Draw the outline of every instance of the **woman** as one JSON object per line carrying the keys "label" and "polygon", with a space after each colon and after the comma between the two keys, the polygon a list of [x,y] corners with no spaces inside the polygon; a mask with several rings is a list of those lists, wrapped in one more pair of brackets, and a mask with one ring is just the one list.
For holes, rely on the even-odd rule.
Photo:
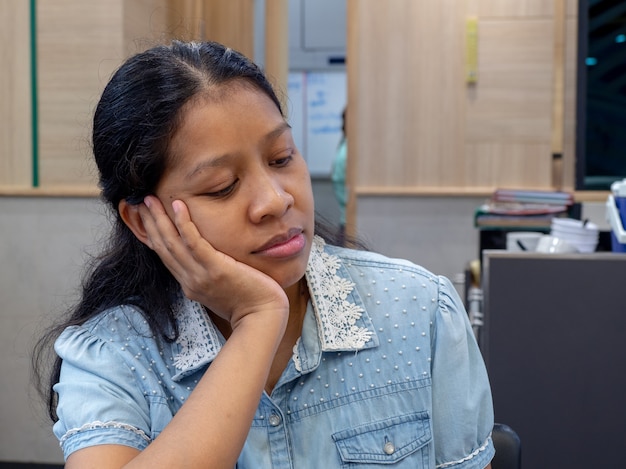
{"label": "woman", "polygon": [[295,146],[277,97],[261,71],[245,57],[216,43],[178,43],[158,47],[132,57],[116,72],[106,87],[94,115],[93,144],[103,196],[113,211],[114,225],[109,244],[84,284],[82,298],[67,321],[51,332],[58,358],[50,380],[49,407],[69,468],[172,467],[308,468],[363,467],[386,463],[396,467],[487,467],[493,455],[493,414],[487,375],[462,306],[450,282],[406,261],[389,259],[377,254],[331,246],[315,234],[313,197],[307,167]]}

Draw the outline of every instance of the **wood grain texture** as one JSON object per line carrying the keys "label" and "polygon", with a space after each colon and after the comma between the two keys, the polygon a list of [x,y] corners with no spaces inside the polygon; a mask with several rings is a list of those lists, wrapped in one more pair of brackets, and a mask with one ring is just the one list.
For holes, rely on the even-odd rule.
{"label": "wood grain texture", "polygon": [[204,0],[204,19],[205,25],[204,38],[210,40],[214,40],[222,43],[240,52],[249,57],[253,57],[254,51],[254,0]]}
{"label": "wood grain texture", "polygon": [[349,2],[349,22],[355,22],[348,37],[348,98],[350,108],[357,106],[357,113],[351,113],[355,120],[349,147],[349,161],[355,164],[355,181],[356,185],[445,186],[461,186],[463,179],[462,167],[458,163],[463,146],[464,120],[463,86],[464,74],[464,8],[458,8],[459,1],[420,2],[397,0],[384,3],[370,0]]}
{"label": "wood grain texture", "polygon": [[567,16],[565,24],[565,46],[564,69],[563,120],[563,189],[572,191],[575,187],[576,147],[576,110],[577,102],[576,98],[577,94],[577,64],[578,16]]}
{"label": "wood grain texture", "polygon": [[265,72],[267,77],[274,87],[282,104],[283,109],[287,109],[286,102],[287,97],[286,94],[289,68],[288,47],[288,4],[287,0],[266,0],[265,7]]}
{"label": "wood grain texture", "polygon": [[[554,3],[541,0],[444,0],[420,3],[413,0],[348,0],[348,100],[351,108],[348,183],[357,191],[370,187],[394,187],[423,189],[488,187],[507,184],[549,188],[549,168],[554,120]],[[95,181],[89,146],[90,116],[104,84],[123,58],[153,42],[178,37],[193,39],[208,35],[246,53],[253,39],[253,0],[111,0],[107,2],[88,2],[84,0],[46,0],[39,3],[40,180],[43,185],[90,185]],[[17,50],[26,43],[25,0],[0,0],[1,33],[23,40],[3,44],[2,53],[14,72],[3,75],[0,90],[3,102],[0,116],[12,124],[3,127],[0,148],[0,184],[13,183],[20,185],[30,182],[30,115],[27,60]],[[563,187],[573,187],[575,158],[575,104],[577,0],[563,0],[565,8],[562,95]],[[468,15],[479,16],[478,84],[468,88],[464,80],[465,20]],[[273,0],[270,6],[280,5],[267,21],[284,21],[283,0]],[[273,40],[286,47],[286,42],[280,29]],[[281,72],[272,72],[268,62],[268,71],[275,79]],[[275,70],[284,70],[284,63],[277,63]],[[286,53],[275,56],[286,62]]]}
{"label": "wood grain texture", "polygon": [[48,0],[38,3],[39,84],[40,90],[40,177],[42,185],[94,184],[96,174],[90,153],[90,125],[93,111],[104,86],[113,72],[126,57],[159,43],[168,42],[173,38],[196,40],[210,38],[247,53],[252,50],[253,30],[253,2],[249,0],[178,1],[166,0],[112,0],[104,2],[77,0]]}
{"label": "wood grain texture", "polygon": [[471,8],[475,10],[475,14],[485,19],[502,18],[510,18],[545,17],[552,16],[554,7],[552,0],[471,0]]}
{"label": "wood grain texture", "polygon": [[32,176],[32,132],[30,56],[30,15],[29,2],[22,0],[0,0],[0,61],[2,68],[0,75],[0,184],[31,184]]}
{"label": "wood grain texture", "polygon": [[95,171],[90,152],[90,120],[101,91],[112,73],[124,57],[123,20],[123,0],[111,0],[107,2],[86,2],[82,0],[47,0],[37,3],[38,26],[37,30],[38,56],[40,171],[41,186],[72,184],[84,185],[95,182]]}
{"label": "wood grain texture", "polygon": [[[348,175],[355,193],[398,187],[408,192],[412,186],[416,193],[447,187],[462,193],[466,189],[506,186],[551,189],[552,154],[555,140],[564,155],[563,187],[572,187],[574,170],[575,80],[577,1],[561,0],[560,23],[555,24],[555,3],[541,0],[466,0],[462,2],[419,2],[396,0],[382,3],[372,0],[348,0],[348,97],[351,113]],[[463,79],[465,19],[470,15],[478,15],[478,82],[467,87]],[[562,41],[555,45],[556,36]]]}

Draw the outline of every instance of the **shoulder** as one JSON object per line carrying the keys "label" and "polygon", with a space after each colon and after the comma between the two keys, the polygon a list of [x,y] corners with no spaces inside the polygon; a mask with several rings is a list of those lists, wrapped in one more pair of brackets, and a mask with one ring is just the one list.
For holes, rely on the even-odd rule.
{"label": "shoulder", "polygon": [[129,305],[119,305],[103,311],[80,325],[69,326],[60,334],[55,343],[55,350],[62,359],[74,355],[87,348],[96,348],[129,343],[135,343],[147,345],[156,342],[156,338],[151,330],[142,310],[135,306]]}
{"label": "shoulder", "polygon": [[[135,336],[152,336],[145,314],[138,306],[127,304],[112,307],[103,311],[79,326],[74,326],[91,334],[101,336],[104,338],[124,338],[130,335]],[[72,330],[72,327],[65,330]]]}
{"label": "shoulder", "polygon": [[389,257],[379,253],[370,251],[345,248],[334,246],[328,246],[327,251],[332,255],[336,256],[351,274],[355,272],[359,273],[364,272],[374,276],[379,275],[395,274],[419,281],[437,282],[441,277],[433,273],[427,269],[407,259]]}
{"label": "shoulder", "polygon": [[380,298],[382,302],[400,305],[412,305],[419,304],[420,309],[431,313],[431,319],[436,319],[439,314],[453,312],[457,313],[462,312],[461,318],[466,315],[463,303],[456,290],[448,278],[434,273],[427,269],[407,259],[389,257],[379,253],[331,246],[326,246],[326,252],[331,256],[335,256],[338,261],[337,275],[350,279],[363,296]]}

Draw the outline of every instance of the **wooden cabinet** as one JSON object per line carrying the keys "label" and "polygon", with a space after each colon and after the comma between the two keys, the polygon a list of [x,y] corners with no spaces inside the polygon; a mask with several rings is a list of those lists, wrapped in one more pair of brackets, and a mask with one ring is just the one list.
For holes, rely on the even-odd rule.
{"label": "wooden cabinet", "polygon": [[[358,194],[441,192],[488,192],[499,186],[546,189],[553,186],[553,152],[563,153],[564,188],[574,188],[575,71],[577,4],[576,0],[526,0],[441,0],[436,2],[348,0],[348,100],[351,111],[349,156],[351,185]],[[465,78],[465,62],[467,58],[467,21],[474,17],[477,25],[477,82],[469,84]],[[555,135],[559,145],[554,147]]]}

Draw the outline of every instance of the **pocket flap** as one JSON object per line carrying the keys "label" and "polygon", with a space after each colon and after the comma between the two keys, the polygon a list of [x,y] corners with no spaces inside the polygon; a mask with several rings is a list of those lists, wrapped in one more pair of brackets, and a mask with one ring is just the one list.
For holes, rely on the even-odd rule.
{"label": "pocket flap", "polygon": [[333,438],[344,462],[373,462],[390,464],[400,460],[416,451],[428,443],[431,439],[430,418],[426,412],[417,412],[367,424],[333,434]]}

